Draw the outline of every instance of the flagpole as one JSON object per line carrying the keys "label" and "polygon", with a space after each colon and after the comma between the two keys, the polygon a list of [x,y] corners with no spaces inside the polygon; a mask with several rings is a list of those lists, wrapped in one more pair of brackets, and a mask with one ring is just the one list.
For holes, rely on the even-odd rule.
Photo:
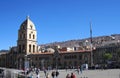
{"label": "flagpole", "polygon": [[92,23],[90,21],[90,42],[91,40],[90,44],[91,50],[90,54],[91,58],[91,68],[93,65],[93,46],[92,33]]}

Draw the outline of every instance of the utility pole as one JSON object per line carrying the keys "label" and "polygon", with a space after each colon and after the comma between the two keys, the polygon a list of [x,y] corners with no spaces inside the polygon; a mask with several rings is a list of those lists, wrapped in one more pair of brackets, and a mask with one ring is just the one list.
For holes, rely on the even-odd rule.
{"label": "utility pole", "polygon": [[91,68],[93,65],[93,46],[92,33],[92,23],[90,21],[90,41],[91,53],[90,52],[91,60]]}

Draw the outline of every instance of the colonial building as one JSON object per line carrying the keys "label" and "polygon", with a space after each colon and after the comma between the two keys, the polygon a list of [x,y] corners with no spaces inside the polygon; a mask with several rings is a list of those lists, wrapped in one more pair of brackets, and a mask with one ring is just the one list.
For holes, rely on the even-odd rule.
{"label": "colonial building", "polygon": [[28,67],[40,67],[38,68],[46,67],[50,67],[55,68],[56,66],[60,68],[65,68],[67,66],[71,67],[80,66],[80,65],[85,63],[90,64],[90,51],[88,50],[83,50],[80,46],[80,50],[79,47],[75,50],[74,50],[70,48],[64,47],[65,48],[55,47],[58,45],[52,46],[54,47],[50,47],[46,49],[44,48],[46,47],[41,47],[37,45],[37,32],[34,24],[30,19],[28,16],[25,21],[21,24],[19,29],[18,31],[18,35],[17,46],[11,48],[9,53],[4,54],[1,58],[1,62],[0,66],[3,67],[14,68],[23,69],[27,66]]}

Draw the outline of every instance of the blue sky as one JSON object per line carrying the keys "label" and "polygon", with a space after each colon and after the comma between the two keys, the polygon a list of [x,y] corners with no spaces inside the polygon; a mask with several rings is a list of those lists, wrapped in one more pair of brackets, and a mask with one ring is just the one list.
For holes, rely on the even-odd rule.
{"label": "blue sky", "polygon": [[1,0],[0,5],[0,26],[1,30],[0,31],[0,50],[3,49],[9,49],[9,47],[17,45],[18,31],[19,28],[21,23],[25,20],[27,15],[29,15],[31,20],[33,21],[36,27],[38,35],[38,44],[43,44],[47,43],[65,41],[75,39],[79,39],[88,38],[89,36],[90,20],[92,23],[93,35],[94,37],[99,36],[114,34],[119,34],[120,32],[120,0]]}

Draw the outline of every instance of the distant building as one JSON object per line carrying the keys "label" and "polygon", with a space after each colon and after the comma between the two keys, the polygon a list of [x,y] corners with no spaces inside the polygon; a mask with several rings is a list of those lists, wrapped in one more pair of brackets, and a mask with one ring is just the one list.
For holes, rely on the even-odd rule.
{"label": "distant building", "polygon": [[119,65],[120,63],[120,44],[119,43],[117,44],[113,44],[109,45],[111,44],[108,45],[99,47],[94,50],[94,64],[100,64],[98,65],[103,64],[105,64],[106,60],[105,62],[104,55],[105,53],[109,53],[112,54],[112,59],[108,60],[108,62],[113,62],[116,64],[113,64],[120,67]]}

